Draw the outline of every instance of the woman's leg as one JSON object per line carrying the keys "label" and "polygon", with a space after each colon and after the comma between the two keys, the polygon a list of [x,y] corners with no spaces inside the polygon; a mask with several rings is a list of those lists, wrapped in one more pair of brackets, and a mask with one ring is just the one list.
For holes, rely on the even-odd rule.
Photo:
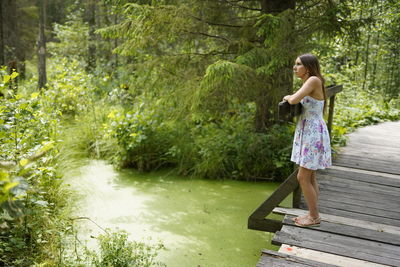
{"label": "woman's leg", "polygon": [[319,199],[319,187],[318,183],[316,179],[316,171],[312,171],[312,178],[311,182],[313,186],[316,193],[317,199],[317,203]]}
{"label": "woman's leg", "polygon": [[[318,199],[317,196],[318,189],[316,190],[313,185],[312,180],[313,182],[313,175],[314,171],[312,170],[301,167],[299,167],[297,178],[299,182],[301,188],[309,209],[309,216],[312,218],[318,218],[319,214],[317,204]],[[316,182],[315,180],[315,185],[318,186]]]}

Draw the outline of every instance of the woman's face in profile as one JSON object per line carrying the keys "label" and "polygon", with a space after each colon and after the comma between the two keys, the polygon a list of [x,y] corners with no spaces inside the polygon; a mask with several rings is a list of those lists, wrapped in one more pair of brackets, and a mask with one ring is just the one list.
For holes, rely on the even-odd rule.
{"label": "woman's face in profile", "polygon": [[307,71],[303,64],[302,63],[300,59],[301,58],[297,58],[293,67],[293,71],[296,76],[300,78],[304,77],[306,75]]}

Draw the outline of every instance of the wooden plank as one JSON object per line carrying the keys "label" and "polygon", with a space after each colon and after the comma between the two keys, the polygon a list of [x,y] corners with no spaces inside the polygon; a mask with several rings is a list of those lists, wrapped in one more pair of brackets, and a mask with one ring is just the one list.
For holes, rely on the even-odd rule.
{"label": "wooden plank", "polygon": [[[319,201],[319,204],[318,202],[320,208],[330,208],[347,211],[357,213],[369,215],[381,218],[385,218],[393,220],[397,220],[400,221],[400,213],[397,211],[391,211],[376,209],[369,207],[354,205],[345,203],[326,201]],[[301,203],[300,206],[302,205]]]}
{"label": "wooden plank", "polygon": [[334,267],[334,265],[327,263],[323,263],[312,260],[299,257],[282,253],[275,251],[263,249],[261,258],[259,262],[256,266],[259,267],[272,267],[270,266],[279,267],[291,266],[308,267]]}
{"label": "wooden plank", "polygon": [[400,148],[400,143],[392,141],[394,140],[392,139],[388,139],[384,137],[379,137],[379,135],[354,135],[350,136],[351,140],[349,144],[353,143],[362,144],[379,145],[387,147],[391,147]]}
{"label": "wooden plank", "polygon": [[295,246],[291,246],[286,244],[284,244],[280,247],[279,252],[294,256],[317,261],[324,263],[335,263],[336,266],[345,267],[384,267],[389,265],[384,265],[361,260],[323,252],[299,247]]}
{"label": "wooden plank", "polygon": [[343,210],[356,212],[366,214],[368,214],[380,217],[393,219],[400,220],[400,214],[397,209],[396,211],[378,209],[370,206],[364,205],[356,205],[353,203],[344,203],[336,201],[328,201],[321,199],[320,199],[318,203],[320,207],[323,207],[339,209]]}
{"label": "wooden plank", "polygon": [[346,188],[332,185],[328,185],[320,184],[320,191],[321,196],[325,194],[330,194],[337,195],[339,198],[341,194],[347,194],[347,197],[352,198],[358,198],[361,200],[371,201],[376,202],[386,202],[391,203],[396,205],[400,205],[400,201],[399,197],[395,196],[379,194],[378,193],[366,192],[360,191],[355,188],[346,187],[348,188]]}
{"label": "wooden plank", "polygon": [[319,207],[319,211],[322,213],[326,213],[338,216],[351,218],[366,221],[372,222],[400,227],[400,221],[398,220],[387,218],[379,217],[367,214],[360,213],[337,209],[326,207]]}
{"label": "wooden plank", "polygon": [[356,170],[344,170],[332,169],[333,168],[329,169],[318,171],[317,175],[318,179],[320,174],[332,177],[338,177],[344,179],[352,180],[361,181],[367,182],[373,184],[377,184],[390,186],[400,188],[400,179],[390,178],[386,177],[381,174],[379,175],[375,175],[357,172]]}
{"label": "wooden plank", "polygon": [[[312,228],[316,231],[322,231],[324,232],[338,234],[346,236],[385,243],[398,246],[400,250],[400,236],[393,234],[380,231],[367,229],[360,227],[341,224],[327,221],[323,219],[323,223],[318,227]],[[284,225],[296,226],[292,219],[296,217],[292,215],[286,215],[283,222]]]}
{"label": "wooden plank", "polygon": [[343,86],[341,85],[329,85],[331,86],[327,86],[326,91],[326,97],[329,98],[335,94],[336,94],[342,91],[343,90]]}
{"label": "wooden plank", "polygon": [[[371,168],[377,168],[381,166],[385,168],[387,168],[387,170],[383,170],[382,172],[392,172],[399,171],[398,161],[395,159],[391,160],[390,158],[385,159],[381,158],[372,158],[365,156],[341,154],[341,155],[332,161],[335,163],[346,163],[350,165],[351,164],[356,167],[359,166],[365,166]],[[398,174],[400,173],[396,173],[394,174]]]}
{"label": "wooden plank", "polygon": [[[400,226],[400,220],[394,218],[384,217],[379,216],[375,214],[371,214],[371,212],[362,209],[358,210],[354,209],[352,210],[348,210],[344,208],[338,207],[329,207],[321,205],[319,205],[319,211],[323,213],[333,214],[334,215],[352,218],[362,220],[379,223],[384,224],[398,226]],[[306,203],[301,202],[300,207],[302,209],[307,209],[307,207]]]}
{"label": "wooden plank", "polygon": [[377,160],[365,158],[362,158],[354,156],[341,155],[333,161],[335,165],[349,167],[362,169],[394,174],[400,174],[400,166],[397,161],[383,160]]}
{"label": "wooden plank", "polygon": [[249,218],[248,221],[248,229],[250,229],[262,231],[269,232],[273,233],[281,229],[282,224],[281,221],[270,219],[265,219],[267,218],[261,219]]}
{"label": "wooden plank", "polygon": [[328,169],[333,170],[350,171],[362,174],[367,174],[371,175],[380,176],[387,178],[399,180],[400,179],[400,175],[384,173],[380,172],[364,170],[351,168],[346,167],[338,166],[333,165]]}
{"label": "wooden plank", "polygon": [[[381,232],[389,233],[400,236],[400,227],[372,222],[338,216],[330,214],[322,213],[321,211],[320,215],[323,221],[346,225],[350,226],[354,226]],[[301,216],[307,214],[308,210],[279,207],[278,207],[273,210],[274,213],[285,215],[290,214],[288,215]]]}
{"label": "wooden plank", "polygon": [[306,228],[293,227],[285,225],[281,230],[276,233],[272,241],[272,243],[276,245],[285,244],[297,246],[330,253],[349,257],[381,264],[396,266],[400,266],[400,258],[399,247],[392,245],[366,240],[360,241],[359,239],[330,233],[327,233]]}
{"label": "wooden plank", "polygon": [[373,145],[359,144],[355,143],[351,145],[349,145],[340,149],[340,154],[343,154],[351,156],[357,156],[369,158],[374,159],[390,159],[390,161],[395,161],[400,159],[400,154],[399,156],[398,148],[390,147],[379,145]]}
{"label": "wooden plank", "polygon": [[[279,232],[296,239],[298,241],[311,241],[315,238],[316,243],[341,246],[346,247],[350,250],[356,247],[362,252],[398,260],[400,263],[400,254],[399,252],[400,246],[368,240],[361,240],[357,238],[342,235],[333,233],[329,233],[321,231],[315,231],[317,227],[313,228],[300,227],[294,226],[284,225]],[[353,256],[354,251],[347,254],[343,254],[339,253],[339,255],[343,255],[351,257]],[[273,241],[273,245],[284,244],[279,242],[275,243]],[[311,249],[315,249],[319,245],[315,244]],[[279,235],[278,232],[275,236]],[[305,245],[300,247],[306,247]]]}
{"label": "wooden plank", "polygon": [[332,191],[320,191],[319,201],[338,202],[338,203],[351,204],[358,206],[364,206],[386,211],[393,211],[399,209],[400,205],[399,203],[394,203],[386,201],[381,200],[373,199],[369,196],[365,196],[364,195],[365,199],[361,199],[358,197],[363,195],[349,195],[345,193],[338,192],[332,193]]}
{"label": "wooden plank", "polygon": [[389,186],[373,184],[371,184],[360,181],[349,180],[336,177],[334,178],[329,178],[329,176],[323,176],[321,175],[319,180],[319,184],[322,186],[326,185],[327,186],[331,186],[347,188],[354,189],[361,192],[375,193],[390,196],[400,197],[400,191],[396,188]]}

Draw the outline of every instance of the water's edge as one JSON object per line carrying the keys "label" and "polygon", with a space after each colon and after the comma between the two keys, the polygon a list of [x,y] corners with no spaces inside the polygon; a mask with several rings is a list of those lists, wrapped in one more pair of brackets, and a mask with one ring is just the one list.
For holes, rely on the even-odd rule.
{"label": "water's edge", "polygon": [[[66,180],[73,188],[78,188],[80,196],[79,207],[75,215],[88,217],[103,228],[120,229],[126,230],[133,240],[140,241],[150,244],[161,243],[167,248],[160,252],[158,259],[170,266],[227,266],[232,267],[255,266],[262,248],[274,249],[270,242],[272,234],[247,229],[247,220],[252,211],[276,189],[277,183],[234,181],[230,180],[220,181],[184,178],[171,175],[164,171],[147,174],[141,174],[133,170],[116,171],[103,161],[93,160],[87,165],[81,168],[79,172],[69,176]],[[89,221],[84,221],[80,223],[80,239],[89,240],[91,235],[97,236],[102,230],[97,226]]]}

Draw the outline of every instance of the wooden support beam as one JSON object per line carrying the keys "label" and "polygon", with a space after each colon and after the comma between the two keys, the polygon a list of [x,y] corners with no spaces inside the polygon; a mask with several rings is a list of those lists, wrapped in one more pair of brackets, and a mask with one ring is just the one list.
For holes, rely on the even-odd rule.
{"label": "wooden support beam", "polygon": [[250,216],[248,220],[248,229],[260,230],[264,231],[275,232],[279,226],[274,220],[266,219],[267,216],[272,212],[275,207],[279,204],[292,192],[298,187],[297,174],[298,170],[295,170],[278,188],[275,192],[258,207]]}

